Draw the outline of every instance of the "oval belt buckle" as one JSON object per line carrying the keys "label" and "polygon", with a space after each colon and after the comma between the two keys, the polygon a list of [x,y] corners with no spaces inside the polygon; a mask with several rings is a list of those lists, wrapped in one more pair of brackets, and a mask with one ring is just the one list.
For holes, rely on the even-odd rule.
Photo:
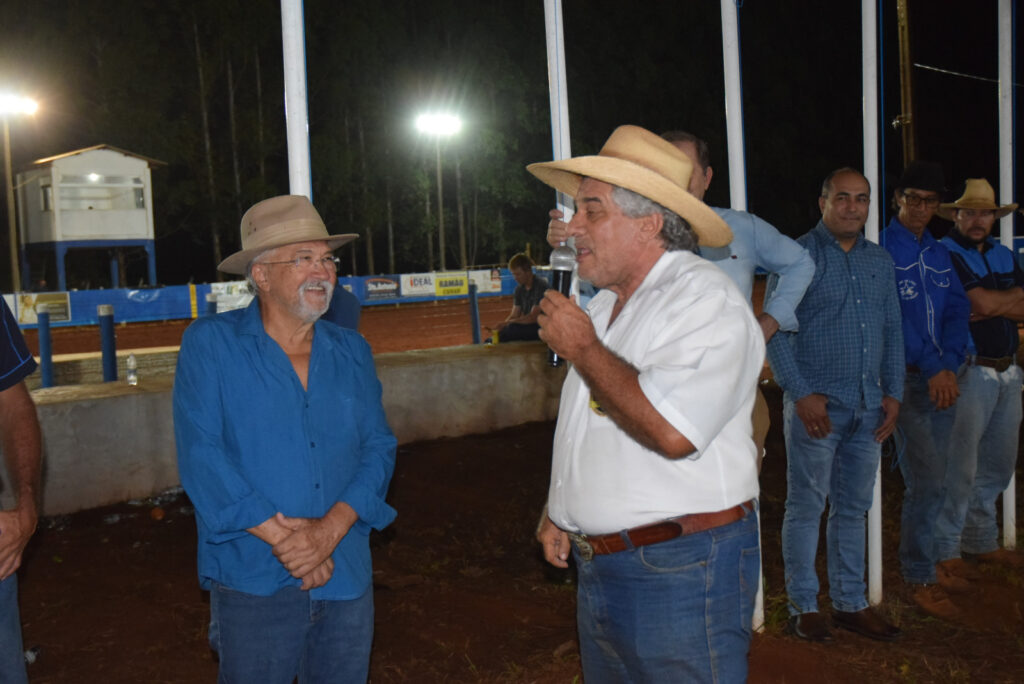
{"label": "oval belt buckle", "polygon": [[584,535],[573,533],[569,533],[569,537],[576,543],[580,555],[584,561],[591,561],[595,553],[593,547]]}

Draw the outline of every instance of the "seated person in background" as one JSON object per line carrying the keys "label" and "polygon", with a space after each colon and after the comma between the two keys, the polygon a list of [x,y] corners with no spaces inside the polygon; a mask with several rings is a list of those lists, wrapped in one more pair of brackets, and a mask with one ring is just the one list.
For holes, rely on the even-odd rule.
{"label": "seated person in background", "polygon": [[543,278],[534,275],[533,270],[534,263],[530,257],[523,253],[518,253],[509,260],[509,269],[518,284],[514,292],[514,305],[507,318],[489,330],[498,333],[498,338],[501,342],[539,340],[537,319],[540,313],[539,302],[543,299],[545,291],[549,288],[549,283]]}

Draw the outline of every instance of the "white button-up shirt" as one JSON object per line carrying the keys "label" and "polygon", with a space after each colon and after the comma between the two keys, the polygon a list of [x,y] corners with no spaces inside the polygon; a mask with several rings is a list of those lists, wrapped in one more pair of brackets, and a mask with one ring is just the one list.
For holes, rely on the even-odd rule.
{"label": "white button-up shirt", "polygon": [[604,289],[591,300],[588,310],[601,343],[638,369],[641,389],[656,410],[697,448],[689,458],[670,460],[644,447],[591,406],[590,389],[574,369],[569,372],[562,391],[554,443],[548,514],[561,529],[594,535],[613,532],[685,514],[724,510],[758,496],[759,489],[751,420],[755,392],[765,353],[763,336],[743,295],[721,270],[689,252],[676,251],[664,253],[622,309],[611,328],[608,324],[617,295]]}

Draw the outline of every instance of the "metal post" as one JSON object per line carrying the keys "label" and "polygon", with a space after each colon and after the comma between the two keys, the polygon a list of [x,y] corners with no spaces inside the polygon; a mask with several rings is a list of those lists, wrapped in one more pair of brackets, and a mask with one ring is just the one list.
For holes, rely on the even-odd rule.
{"label": "metal post", "polygon": [[113,382],[117,380],[117,370],[116,347],[114,327],[114,310],[112,305],[99,305],[97,309],[101,339],[101,346],[103,377],[103,382]]}
{"label": "metal post", "polygon": [[290,194],[304,195],[312,200],[312,194],[306,78],[306,65],[303,0],[281,0],[282,30],[282,46],[284,66],[286,129]]}
{"label": "metal post", "polygon": [[745,181],[745,162],[741,71],[738,16],[735,0],[721,0],[721,12],[723,47],[723,59],[725,82],[725,100],[728,146],[730,195],[731,208],[743,211],[747,210],[747,197]]}
{"label": "metal post", "polygon": [[[998,0],[998,63],[999,85],[998,93],[999,105],[999,155],[1000,177],[999,184],[1000,204],[1012,204],[1014,193],[1014,165],[1013,161],[1014,135],[1013,47],[1016,28],[1013,4],[1010,0]],[[1010,481],[1002,496],[1003,532],[1003,546],[1007,549],[1016,549],[1016,503],[1015,476],[1011,476]],[[1013,252],[1014,212],[1000,220],[1000,241]]]}
{"label": "metal post", "polygon": [[[553,159],[557,161],[571,157],[569,118],[568,117],[568,101],[561,0],[544,0],[549,93],[552,135]],[[572,199],[559,192],[556,195],[556,207],[563,213],[565,222],[572,218],[573,207]]]}
{"label": "metal post", "polygon": [[41,386],[45,388],[54,386],[53,367],[52,341],[50,325],[50,315],[46,304],[38,304],[36,308],[37,318],[37,328],[40,360]]}
{"label": "metal post", "polygon": [[205,298],[206,304],[206,309],[205,311],[206,315],[216,315],[218,311],[217,306],[218,295],[214,291],[206,294]]}
{"label": "metal post", "polygon": [[438,201],[438,230],[439,262],[441,272],[446,270],[444,218],[443,201],[442,168],[440,146],[440,134],[437,134],[435,139],[436,149],[436,166]]}
{"label": "metal post", "polygon": [[470,282],[468,287],[469,293],[470,315],[471,319],[472,335],[473,344],[481,344],[481,330],[478,302],[478,286],[474,283]]}

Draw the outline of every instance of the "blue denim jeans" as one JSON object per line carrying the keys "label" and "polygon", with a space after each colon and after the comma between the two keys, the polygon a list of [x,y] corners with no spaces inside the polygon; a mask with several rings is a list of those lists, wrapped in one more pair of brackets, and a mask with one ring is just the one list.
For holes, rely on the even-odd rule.
{"label": "blue denim jeans", "polygon": [[578,598],[577,615],[584,680],[588,684],[632,682],[746,682],[752,616],[760,568],[756,510],[751,510],[744,518],[734,523],[661,543],[636,548],[631,545],[624,551],[583,560],[573,546],[578,574]]}
{"label": "blue denim jeans", "polygon": [[269,684],[290,684],[297,676],[299,684],[326,682],[363,682],[367,681],[373,630],[373,598],[371,589],[358,599],[347,601],[311,600],[308,592],[290,586],[268,597],[250,595],[214,583],[210,596],[211,616],[209,639],[211,648],[218,653],[220,663],[218,679],[219,684],[247,684],[254,682]]}
{"label": "blue denim jeans", "polygon": [[945,495],[945,482],[951,433],[956,412],[956,406],[938,412],[929,397],[927,379],[919,373],[908,372],[899,417],[898,425],[903,437],[903,447],[899,463],[905,486],[902,512],[899,554],[903,580],[917,584],[934,583],[936,579],[935,565],[938,560],[934,544],[936,523]]}
{"label": "blue denim jeans", "polygon": [[867,607],[865,578],[866,514],[872,502],[875,477],[880,458],[880,447],[873,434],[882,420],[882,409],[852,409],[829,405],[828,410],[832,431],[825,438],[813,439],[808,436],[803,423],[796,414],[794,402],[787,395],[784,399],[784,433],[787,449],[787,467],[788,489],[782,532],[782,542],[786,587],[791,615],[818,611],[817,597],[819,586],[815,565],[821,517],[828,499],[827,546],[828,576],[833,607],[838,611],[855,612]]}
{"label": "blue denim jeans", "polygon": [[960,378],[960,395],[950,445],[950,461],[945,480],[946,494],[936,528],[936,553],[939,561],[960,557],[961,551],[969,553],[986,553],[999,548],[995,501],[1008,484],[1014,471],[1017,455],[1019,427],[1022,415],[1021,397],[1022,371],[1015,365],[1000,373],[986,367],[968,366]]}
{"label": "blue denim jeans", "polygon": [[27,684],[27,679],[17,599],[17,575],[15,574],[0,583],[0,681],[4,684]]}

